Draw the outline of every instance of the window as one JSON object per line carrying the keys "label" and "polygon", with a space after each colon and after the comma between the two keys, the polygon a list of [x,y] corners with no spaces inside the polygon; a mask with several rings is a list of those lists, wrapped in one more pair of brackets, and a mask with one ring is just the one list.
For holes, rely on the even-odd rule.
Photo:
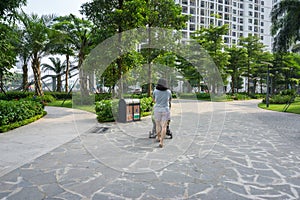
{"label": "window", "polygon": [[223,11],[223,6],[221,5],[218,6],[218,11]]}
{"label": "window", "polygon": [[195,9],[194,8],[190,8],[190,14],[195,14]]}
{"label": "window", "polygon": [[240,11],[240,16],[243,16],[243,11]]}
{"label": "window", "polygon": [[229,20],[229,14],[225,14],[224,18],[225,20]]}
{"label": "window", "polygon": [[235,23],[236,21],[236,17],[233,17],[232,19]]}
{"label": "window", "polygon": [[218,26],[222,26],[223,24],[221,20],[218,20]]}
{"label": "window", "polygon": [[252,23],[252,19],[248,19],[248,23]]}
{"label": "window", "polygon": [[239,23],[243,24],[243,18],[239,18]]}
{"label": "window", "polygon": [[264,5],[264,1],[261,1],[261,5]]}
{"label": "window", "polygon": [[190,24],[190,31],[195,31],[195,25],[194,24]]}
{"label": "window", "polygon": [[264,40],[264,38],[265,37],[261,36],[261,40]]}
{"label": "window", "polygon": [[256,18],[259,16],[258,12],[255,12],[254,14],[254,18],[255,16]]}
{"label": "window", "polygon": [[233,9],[233,14],[236,14],[237,12],[237,10],[235,9]]}
{"label": "window", "polygon": [[261,8],[261,12],[264,12],[264,8]]}
{"label": "window", "polygon": [[186,0],[182,0],[182,4],[183,4],[187,5],[188,3],[188,1]]}
{"label": "window", "polygon": [[249,11],[249,16],[253,16],[253,15],[252,11]]}
{"label": "window", "polygon": [[190,4],[191,6],[195,6],[196,5],[195,0],[190,0]]}
{"label": "window", "polygon": [[182,12],[185,13],[187,13],[188,12],[188,8],[184,6],[182,8]]}
{"label": "window", "polygon": [[224,37],[224,42],[228,44],[230,40],[229,39],[228,37]]}
{"label": "window", "polygon": [[195,21],[195,16],[191,16],[190,21],[191,22],[195,23],[196,19]]}
{"label": "window", "polygon": [[233,29],[236,29],[236,25],[234,23],[232,26]]}
{"label": "window", "polygon": [[243,4],[239,4],[239,8],[242,9],[243,9]]}
{"label": "window", "polygon": [[243,31],[243,26],[239,26],[239,30],[242,31]]}
{"label": "window", "polygon": [[264,15],[261,15],[261,19],[264,19]]}
{"label": "window", "polygon": [[204,13],[204,9],[201,9],[200,13],[203,17],[205,14]]}
{"label": "window", "polygon": [[264,26],[264,22],[261,22],[261,26]]}
{"label": "window", "polygon": [[253,5],[251,4],[249,4],[249,9],[252,9],[253,7]]}
{"label": "window", "polygon": [[243,33],[240,33],[239,36],[242,37],[243,37]]}
{"label": "window", "polygon": [[214,9],[214,3],[210,3],[210,9]]}
{"label": "window", "polygon": [[248,30],[252,31],[252,26],[248,26]]}
{"label": "window", "polygon": [[236,32],[232,32],[232,36],[236,36]]}
{"label": "window", "polygon": [[261,29],[261,33],[264,33],[264,29]]}
{"label": "window", "polygon": [[204,1],[201,1],[201,7],[203,8],[205,6]]}
{"label": "window", "polygon": [[229,12],[229,7],[227,6],[225,6],[225,10],[223,11],[228,12]]}

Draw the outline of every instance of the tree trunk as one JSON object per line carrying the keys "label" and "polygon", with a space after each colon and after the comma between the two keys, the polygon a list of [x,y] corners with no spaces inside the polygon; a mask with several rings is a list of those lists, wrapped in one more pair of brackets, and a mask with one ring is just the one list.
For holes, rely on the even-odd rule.
{"label": "tree trunk", "polygon": [[35,83],[35,94],[38,96],[43,96],[44,94],[42,89],[41,78],[40,62],[38,57],[37,56],[37,55],[33,58],[32,63],[32,67],[34,75]]}
{"label": "tree trunk", "polygon": [[[117,59],[118,73],[118,82],[119,80],[118,89],[118,97],[120,100],[123,96],[123,80],[122,75],[123,71],[122,50],[120,46],[119,49],[119,58]],[[122,33],[123,31],[122,24],[119,24],[118,27],[118,41],[121,46],[122,38]],[[118,1],[119,5],[118,7],[121,11],[123,8],[123,0],[120,0]]]}
{"label": "tree trunk", "polygon": [[29,86],[28,83],[28,67],[27,63],[23,63],[22,69],[23,73],[22,78],[22,88],[24,91],[28,91]]}
{"label": "tree trunk", "polygon": [[68,83],[69,70],[70,64],[69,60],[69,56],[67,53],[66,57],[67,67],[66,65],[65,79],[65,92],[68,93],[68,86],[69,88]]}
{"label": "tree trunk", "polygon": [[235,88],[235,81],[234,80],[235,78],[233,74],[231,78],[232,84],[232,88],[231,89],[232,91],[232,95],[234,95],[235,91],[234,92]]}
{"label": "tree trunk", "polygon": [[57,92],[61,92],[62,84],[61,75],[58,75],[57,78],[57,86],[56,90]]}
{"label": "tree trunk", "polygon": [[3,93],[1,92],[5,93],[4,89],[3,88],[4,84],[3,83],[3,73],[4,72],[0,71],[0,92]]}

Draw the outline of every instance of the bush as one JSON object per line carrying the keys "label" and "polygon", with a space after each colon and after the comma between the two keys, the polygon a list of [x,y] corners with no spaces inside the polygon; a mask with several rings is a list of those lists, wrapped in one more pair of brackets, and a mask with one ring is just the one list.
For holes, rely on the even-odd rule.
{"label": "bush", "polygon": [[72,93],[60,92],[44,92],[45,95],[52,95],[55,99],[59,100],[63,100],[72,99]]}
{"label": "bush", "polygon": [[[272,104],[284,104],[288,103],[291,99],[293,97],[286,95],[273,95],[275,96],[271,96],[269,99],[269,103]],[[266,99],[264,97],[263,102],[264,103],[266,103]]]}
{"label": "bush", "polygon": [[100,102],[96,102],[95,110],[97,115],[97,120],[100,122],[111,122],[115,121],[114,115],[115,117],[118,112],[118,100],[101,100]]}
{"label": "bush", "polygon": [[293,96],[296,94],[296,91],[292,89],[286,89],[288,90],[284,90],[280,92],[280,95],[286,96],[284,95]]}
{"label": "bush", "polygon": [[0,103],[0,126],[8,125],[17,122],[25,120],[34,117],[34,116],[43,114],[43,105],[38,102],[25,100],[17,101],[5,101],[1,100]]}
{"label": "bush", "polygon": [[8,101],[13,100],[17,100],[29,97],[34,95],[34,92],[30,92],[16,91],[9,91],[7,92],[5,93],[7,94],[1,93],[0,94],[0,100],[6,100]]}
{"label": "bush", "polygon": [[142,116],[143,116],[143,113],[150,112],[151,112],[152,108],[154,104],[152,98],[150,97],[144,97],[146,98],[142,98],[140,101],[140,108]]}

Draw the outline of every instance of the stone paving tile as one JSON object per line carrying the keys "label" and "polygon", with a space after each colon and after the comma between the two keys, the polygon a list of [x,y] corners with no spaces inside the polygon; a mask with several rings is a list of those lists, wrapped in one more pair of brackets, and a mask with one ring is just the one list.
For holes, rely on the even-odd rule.
{"label": "stone paving tile", "polygon": [[[152,127],[150,118],[136,123],[120,124],[104,124],[110,129],[102,134],[93,134],[88,131],[69,142],[5,175],[0,178],[0,199],[85,199],[118,199],[122,200],[133,199],[223,199],[228,200],[239,199],[299,199],[300,189],[300,150],[295,141],[300,134],[299,116],[259,110],[256,106],[257,101],[227,103],[226,116],[223,127],[202,129],[203,124],[209,124],[210,108],[209,103],[199,102],[201,120],[196,131],[194,125],[187,127],[182,125],[196,118],[198,113],[188,110],[190,118],[182,119],[175,119],[179,122],[171,126],[174,136],[173,140],[166,140],[164,149],[157,148],[157,144],[154,139],[147,138],[148,132]],[[278,119],[284,118],[284,123]],[[284,126],[286,122],[289,126]]]}

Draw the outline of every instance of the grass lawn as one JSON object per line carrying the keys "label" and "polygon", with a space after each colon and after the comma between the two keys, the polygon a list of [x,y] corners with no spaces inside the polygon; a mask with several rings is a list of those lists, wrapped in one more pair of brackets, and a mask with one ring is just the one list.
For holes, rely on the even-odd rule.
{"label": "grass lawn", "polygon": [[95,106],[93,105],[88,105],[80,106],[78,105],[74,107],[72,105],[72,100],[66,100],[62,106],[63,101],[61,100],[56,100],[56,101],[49,103],[48,102],[48,106],[54,106],[61,107],[72,108],[86,111],[90,112],[95,113]]}
{"label": "grass lawn", "polygon": [[[276,111],[283,112],[283,110],[286,104],[270,104],[268,108],[267,108],[265,103],[260,103],[258,106],[263,109],[271,110]],[[286,112],[298,114],[300,114],[300,97],[297,97],[293,103],[289,106]]]}

